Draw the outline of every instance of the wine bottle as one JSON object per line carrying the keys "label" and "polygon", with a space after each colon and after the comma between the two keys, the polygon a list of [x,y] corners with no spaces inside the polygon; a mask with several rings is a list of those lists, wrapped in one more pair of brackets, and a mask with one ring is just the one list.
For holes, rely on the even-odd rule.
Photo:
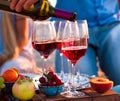
{"label": "wine bottle", "polygon": [[10,2],[6,0],[0,0],[0,10],[3,11],[9,12],[11,13],[18,14],[20,15],[29,17],[35,20],[44,20],[50,18],[48,17],[53,17],[60,18],[72,21],[75,21],[76,19],[77,14],[74,12],[70,12],[60,9],[54,7],[47,1],[49,0],[40,0],[29,8],[30,9],[22,9],[22,11],[20,12],[14,11],[16,10],[11,10],[10,7]]}

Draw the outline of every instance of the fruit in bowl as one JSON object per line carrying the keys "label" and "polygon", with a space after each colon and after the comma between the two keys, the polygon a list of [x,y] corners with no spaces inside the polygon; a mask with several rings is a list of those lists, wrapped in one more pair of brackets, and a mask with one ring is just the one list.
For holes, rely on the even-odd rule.
{"label": "fruit in bowl", "polygon": [[99,77],[95,78],[90,79],[90,84],[93,89],[98,92],[101,93],[107,92],[109,90],[113,87],[113,81],[110,80],[106,78],[102,78]]}
{"label": "fruit in bowl", "polygon": [[5,82],[14,82],[18,79],[19,75],[19,71],[15,68],[13,67],[11,68],[10,68],[3,72],[2,77],[4,78]]}
{"label": "fruit in bowl", "polygon": [[0,89],[1,89],[5,88],[4,79],[1,75],[0,77]]}
{"label": "fruit in bowl", "polygon": [[64,84],[61,80],[60,78],[59,80],[59,78],[54,72],[50,71],[47,73],[43,73],[42,77],[39,78],[40,85],[39,86],[41,92],[45,94],[45,95],[50,97],[59,95],[62,91],[63,90]]}
{"label": "fruit in bowl", "polygon": [[0,77],[0,92],[1,94],[1,90],[4,88],[5,88],[4,78],[1,76]]}
{"label": "fruit in bowl", "polygon": [[15,83],[19,76],[19,70],[18,70],[14,67],[12,67],[3,72],[2,77],[4,79],[5,89],[4,90],[10,93],[11,93],[13,84]]}

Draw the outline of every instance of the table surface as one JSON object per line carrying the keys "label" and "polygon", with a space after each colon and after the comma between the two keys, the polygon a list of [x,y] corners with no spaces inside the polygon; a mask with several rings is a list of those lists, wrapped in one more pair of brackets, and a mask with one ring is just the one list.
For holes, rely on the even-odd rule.
{"label": "table surface", "polygon": [[[98,93],[92,89],[90,88],[83,90],[80,91],[82,92],[86,93],[84,94],[86,95],[78,98],[69,98],[62,95],[59,95],[55,97],[50,97],[52,98],[48,97],[47,98],[44,94],[38,93],[40,94],[35,94],[35,95],[32,100],[29,101],[120,101],[120,95],[115,92],[111,90],[108,91],[104,93]],[[0,101],[5,101],[7,100],[3,100],[3,96],[0,96]],[[9,100],[12,101],[16,101],[16,100]],[[18,99],[17,101],[20,101]]]}
{"label": "table surface", "polygon": [[33,97],[32,101],[120,101],[120,97],[119,94],[118,94],[115,92],[111,90],[108,91],[104,93],[98,93],[92,89],[90,88],[88,89],[83,90],[81,91],[85,93],[85,96],[77,98],[69,98],[61,95],[55,96],[57,97],[53,97],[49,98],[51,97],[46,97],[45,95],[41,94],[37,94]]}

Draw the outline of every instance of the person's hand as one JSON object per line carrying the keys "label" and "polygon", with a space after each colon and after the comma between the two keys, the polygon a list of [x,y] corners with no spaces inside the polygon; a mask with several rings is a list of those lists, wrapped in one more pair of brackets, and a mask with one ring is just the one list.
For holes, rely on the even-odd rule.
{"label": "person's hand", "polygon": [[13,10],[17,10],[15,11],[19,12],[24,8],[25,9],[29,8],[32,4],[36,3],[38,0],[8,0],[10,3],[10,8]]}

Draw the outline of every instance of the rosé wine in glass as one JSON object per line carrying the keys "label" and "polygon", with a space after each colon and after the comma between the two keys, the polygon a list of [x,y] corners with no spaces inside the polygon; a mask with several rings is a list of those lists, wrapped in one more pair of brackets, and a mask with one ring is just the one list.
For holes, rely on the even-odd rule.
{"label": "ros\u00e9 wine in glass", "polygon": [[78,60],[83,56],[85,55],[87,48],[86,46],[78,46],[74,47],[75,46],[71,47],[67,47],[62,49],[62,52],[72,63],[73,64],[75,65]]}
{"label": "ros\u00e9 wine in glass", "polygon": [[[77,21],[73,22],[71,22],[67,21],[69,22],[65,25],[64,32],[64,33],[62,37],[62,47],[61,49],[64,56],[68,59],[69,59],[72,65],[72,71],[71,86],[70,84],[71,88],[70,91],[68,93],[69,96],[74,97],[84,96],[85,94],[82,92],[80,92],[76,91],[77,84],[78,84],[75,79],[76,75],[75,66],[78,60],[80,60],[82,56],[83,57],[85,55],[88,45],[88,34],[85,30],[86,24],[85,26],[84,23],[85,25],[84,20],[82,23],[82,21],[78,23]],[[85,27],[83,27],[84,25]]]}

